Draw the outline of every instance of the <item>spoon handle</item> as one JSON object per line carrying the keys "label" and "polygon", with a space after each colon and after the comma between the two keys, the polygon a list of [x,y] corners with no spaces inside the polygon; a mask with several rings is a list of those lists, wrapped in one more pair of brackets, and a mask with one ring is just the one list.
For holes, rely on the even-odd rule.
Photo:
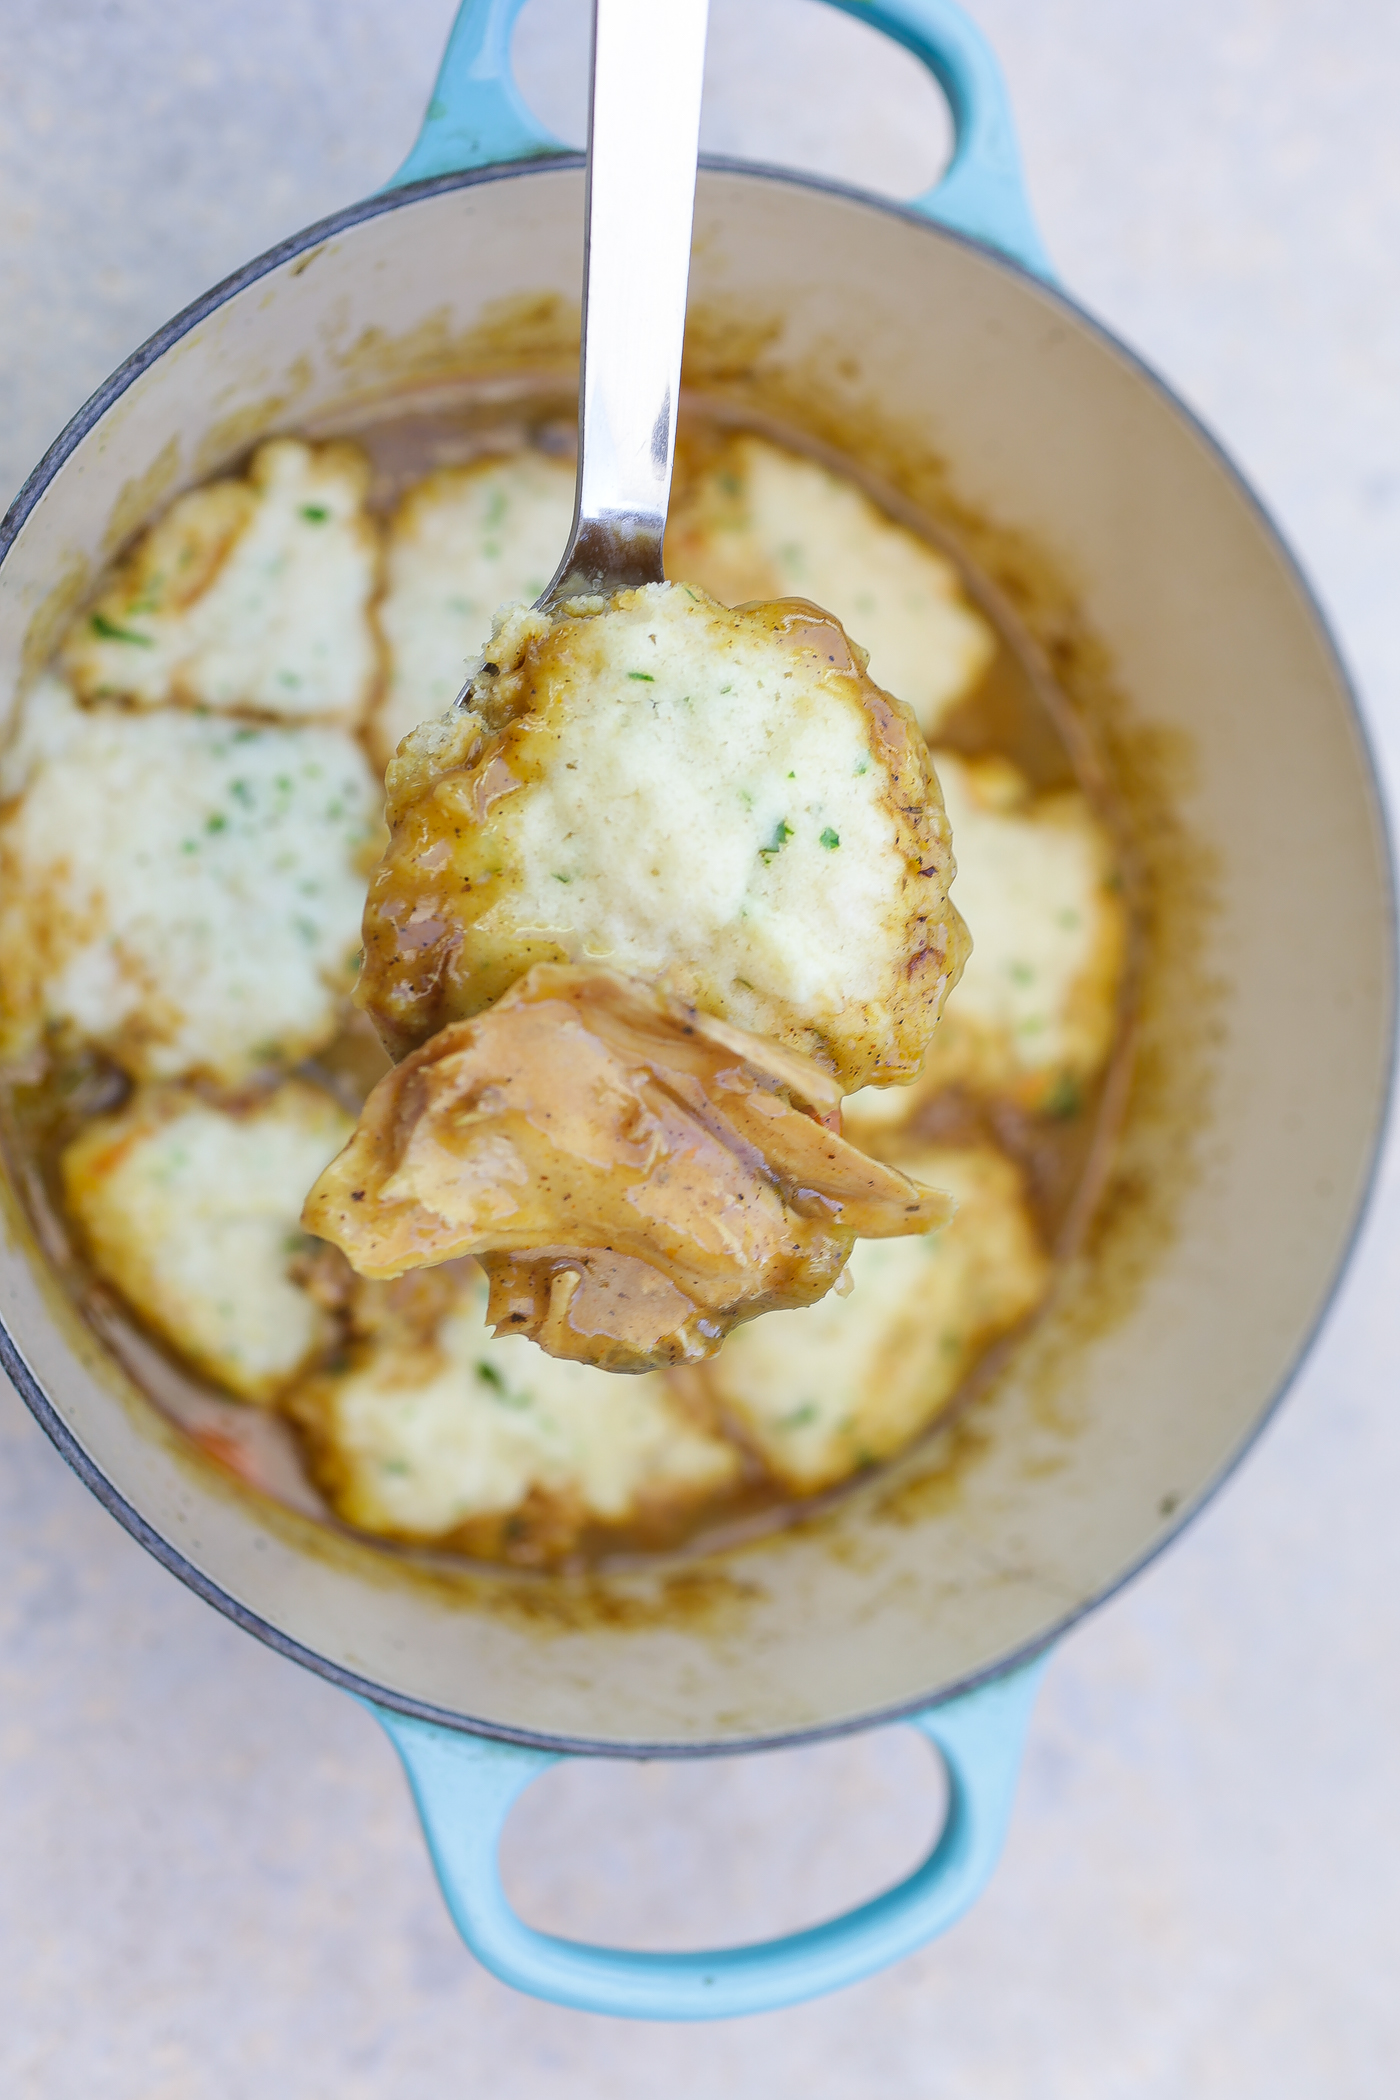
{"label": "spoon handle", "polygon": [[543,609],[580,592],[609,591],[663,579],[662,544],[670,489],[689,266],[708,0],[595,0],[588,172],[579,464],[574,525],[561,568],[539,602]]}

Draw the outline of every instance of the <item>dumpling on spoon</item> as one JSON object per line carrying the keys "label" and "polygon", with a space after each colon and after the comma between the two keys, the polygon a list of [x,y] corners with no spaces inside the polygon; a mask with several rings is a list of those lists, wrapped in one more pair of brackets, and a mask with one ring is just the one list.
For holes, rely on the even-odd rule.
{"label": "dumpling on spoon", "polygon": [[954,867],[941,795],[912,713],[866,677],[864,657],[835,620],[801,599],[728,609],[686,584],[657,584],[567,603],[555,614],[515,608],[502,615],[461,709],[412,731],[387,773],[390,846],[370,885],[359,998],[398,1057],[447,1024],[482,1012],[536,962],[601,965],[650,982],[704,1011],[815,1060],[847,1090],[913,1076],[968,949],[966,931],[947,894]]}

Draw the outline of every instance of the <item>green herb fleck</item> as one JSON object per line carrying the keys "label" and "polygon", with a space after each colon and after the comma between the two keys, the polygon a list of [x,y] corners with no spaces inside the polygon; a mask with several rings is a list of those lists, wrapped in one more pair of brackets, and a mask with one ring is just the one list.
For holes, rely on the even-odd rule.
{"label": "green herb fleck", "polygon": [[555,871],[553,874],[553,879],[566,886],[572,883],[572,876]]}
{"label": "green herb fleck", "polygon": [[511,1390],[498,1368],[486,1360],[478,1360],[476,1367],[477,1375],[494,1393],[500,1404],[515,1409],[527,1409],[531,1404],[530,1394]]}
{"label": "green herb fleck", "polygon": [[1083,1105],[1083,1092],[1077,1080],[1069,1075],[1062,1075],[1045,1102],[1045,1113],[1054,1119],[1067,1120],[1078,1114]]}
{"label": "green herb fleck", "polygon": [[148,648],[155,646],[154,638],[124,627],[112,621],[98,610],[91,615],[90,626],[99,637]]}
{"label": "green herb fleck", "polygon": [[654,675],[638,671],[631,671],[626,674],[629,679],[644,682],[655,682]]}
{"label": "green herb fleck", "polygon": [[227,829],[227,818],[221,814],[216,813],[207,819],[205,829],[208,833],[217,833]]}
{"label": "green herb fleck", "polygon": [[815,1403],[809,1401],[802,1404],[779,1419],[778,1427],[783,1430],[791,1430],[805,1426],[817,1418],[818,1409]]}
{"label": "green herb fleck", "polygon": [[828,850],[833,850],[839,847],[840,843],[839,834],[829,826],[820,833],[820,844]]}
{"label": "green herb fleck", "polygon": [[319,524],[327,521],[330,515],[328,507],[313,502],[300,506],[300,514],[308,523]]}
{"label": "green herb fleck", "polygon": [[780,851],[787,841],[794,835],[792,829],[784,819],[780,819],[774,831],[772,839],[768,845],[759,849],[760,858],[767,862]]}

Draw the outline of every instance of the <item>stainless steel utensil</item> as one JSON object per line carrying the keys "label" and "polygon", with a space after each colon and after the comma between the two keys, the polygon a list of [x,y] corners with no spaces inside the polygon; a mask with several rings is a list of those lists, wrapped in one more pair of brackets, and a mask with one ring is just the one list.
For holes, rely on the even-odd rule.
{"label": "stainless steel utensil", "polygon": [[538,602],[543,611],[579,593],[602,593],[663,580],[662,547],[671,482],[689,270],[708,0],[595,0],[587,182],[585,276],[578,479],[573,527],[559,570]]}

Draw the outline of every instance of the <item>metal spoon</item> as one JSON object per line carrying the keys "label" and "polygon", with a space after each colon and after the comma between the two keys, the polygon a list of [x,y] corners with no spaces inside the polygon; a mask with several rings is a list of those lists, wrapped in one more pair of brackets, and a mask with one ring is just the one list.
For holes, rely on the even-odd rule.
{"label": "metal spoon", "polygon": [[662,547],[670,489],[689,268],[708,0],[595,0],[587,181],[579,458],[574,521],[561,565],[537,605],[547,612],[572,595],[601,594],[664,580]]}

